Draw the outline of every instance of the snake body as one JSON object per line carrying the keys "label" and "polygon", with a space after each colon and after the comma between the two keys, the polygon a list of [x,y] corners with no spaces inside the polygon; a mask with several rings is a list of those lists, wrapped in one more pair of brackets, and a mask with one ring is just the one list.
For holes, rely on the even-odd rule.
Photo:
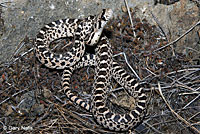
{"label": "snake body", "polygon": [[[128,74],[117,62],[113,61],[112,55],[112,51],[111,46],[108,39],[104,35],[100,38],[103,28],[110,18],[112,14],[112,10],[108,9],[104,9],[101,14],[81,20],[75,19],[71,25],[66,22],[72,21],[69,19],[56,21],[44,26],[44,28],[42,28],[37,36],[35,49],[36,55],[41,63],[50,68],[64,69],[62,79],[62,83],[63,89],[69,99],[92,113],[97,122],[106,128],[116,131],[125,131],[134,127],[139,123],[140,123],[145,114],[146,104],[146,96],[143,92],[143,86],[135,79]],[[79,68],[85,66],[95,66],[95,75],[93,88],[92,95],[91,104],[80,98],[74,94],[70,88],[70,79],[73,71]],[[124,114],[119,114],[114,112],[106,106],[107,98],[107,93],[110,86],[112,77],[122,86],[126,89],[128,93],[134,97],[136,101],[135,107],[129,112]],[[74,47],[71,52],[67,52],[65,56],[64,55],[52,53],[48,47],[49,43],[54,40],[65,36],[68,37],[74,36],[75,40]],[[91,55],[93,54],[82,56],[84,55],[85,45],[93,45],[97,43],[98,41],[97,47],[95,50],[96,55]]]}
{"label": "snake body", "polygon": [[[117,62],[113,61],[112,56],[112,51],[111,46],[107,38],[108,37],[103,36],[100,40],[96,50],[96,55],[88,55],[84,56],[80,62],[76,65],[65,70],[62,77],[62,85],[65,91],[68,98],[73,102],[79,105],[85,109],[92,112],[94,116],[98,123],[111,130],[120,131],[125,131],[134,127],[138,125],[142,120],[145,114],[146,102],[146,96],[143,92],[143,86],[137,82],[138,81],[128,74]],[[95,66],[95,75],[94,82],[91,105],[84,100],[76,96],[70,88],[70,79],[73,71],[81,67],[85,67],[86,66]],[[135,106],[129,113],[123,114],[118,114],[113,112],[113,111],[106,107],[107,93],[110,86],[110,82],[112,77],[122,86],[125,88],[128,93],[134,97],[136,102]]]}

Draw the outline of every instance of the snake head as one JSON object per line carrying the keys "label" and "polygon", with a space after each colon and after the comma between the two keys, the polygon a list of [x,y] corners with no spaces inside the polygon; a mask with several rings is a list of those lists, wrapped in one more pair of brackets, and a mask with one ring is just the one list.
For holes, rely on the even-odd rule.
{"label": "snake head", "polygon": [[92,46],[97,43],[100,37],[104,27],[107,23],[112,17],[113,13],[112,9],[103,9],[101,13],[100,14],[96,16],[95,20],[92,22],[95,23],[91,26],[93,26],[92,34],[90,34],[90,38],[89,36],[87,43],[86,41],[86,44]]}

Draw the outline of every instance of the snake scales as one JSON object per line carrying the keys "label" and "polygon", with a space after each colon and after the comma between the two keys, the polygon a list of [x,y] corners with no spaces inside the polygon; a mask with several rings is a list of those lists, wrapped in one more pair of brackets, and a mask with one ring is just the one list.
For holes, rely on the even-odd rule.
{"label": "snake scales", "polygon": [[[41,29],[36,38],[35,47],[35,53],[40,62],[46,66],[50,68],[60,69],[64,69],[62,79],[62,83],[63,89],[69,99],[87,110],[91,111],[93,115],[97,122],[106,128],[116,131],[125,131],[134,127],[139,123],[140,123],[145,114],[146,104],[146,96],[143,92],[143,85],[138,82],[127,73],[117,62],[113,61],[112,54],[112,50],[109,41],[105,35],[103,35],[100,38],[103,29],[106,24],[112,16],[112,9],[103,9],[99,15],[95,16],[90,16],[82,20],[78,19],[64,19],[53,22],[46,25]],[[70,83],[70,79],[73,71],[84,66],[95,66],[95,75],[93,88],[92,95],[91,104],[90,104],[76,96],[73,92],[69,87]],[[134,97],[136,101],[135,107],[128,113],[124,114],[118,114],[114,112],[106,106],[107,94],[110,83],[112,77],[122,86],[126,89],[128,93]],[[49,45],[51,41],[64,37],[74,37],[74,42],[72,51],[67,51],[65,55],[53,53],[49,48]],[[94,45],[98,43],[95,52],[97,54],[84,55],[85,49],[85,45]]]}

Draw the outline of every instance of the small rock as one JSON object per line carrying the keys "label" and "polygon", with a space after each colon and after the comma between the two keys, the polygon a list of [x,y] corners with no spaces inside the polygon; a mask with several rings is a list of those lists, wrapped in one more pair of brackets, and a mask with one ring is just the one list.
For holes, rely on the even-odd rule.
{"label": "small rock", "polygon": [[51,93],[50,89],[49,91],[46,87],[43,87],[44,93],[45,94],[43,94],[45,98],[50,98],[52,93]]}

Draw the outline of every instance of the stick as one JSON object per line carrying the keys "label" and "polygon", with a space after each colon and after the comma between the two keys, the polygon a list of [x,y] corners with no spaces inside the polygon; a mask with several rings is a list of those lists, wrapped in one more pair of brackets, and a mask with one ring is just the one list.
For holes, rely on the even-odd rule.
{"label": "stick", "polygon": [[165,98],[162,93],[161,87],[159,81],[158,84],[158,88],[161,96],[164,101],[170,110],[178,119],[182,121],[193,130],[198,133],[200,133],[200,131],[198,130],[187,121],[174,111],[170,106]]}
{"label": "stick", "polygon": [[190,32],[198,25],[200,25],[200,21],[198,22],[187,31],[175,40],[167,44],[166,45],[159,48],[153,51],[154,52],[160,51],[161,50],[171,45],[172,45],[178,41]]}

